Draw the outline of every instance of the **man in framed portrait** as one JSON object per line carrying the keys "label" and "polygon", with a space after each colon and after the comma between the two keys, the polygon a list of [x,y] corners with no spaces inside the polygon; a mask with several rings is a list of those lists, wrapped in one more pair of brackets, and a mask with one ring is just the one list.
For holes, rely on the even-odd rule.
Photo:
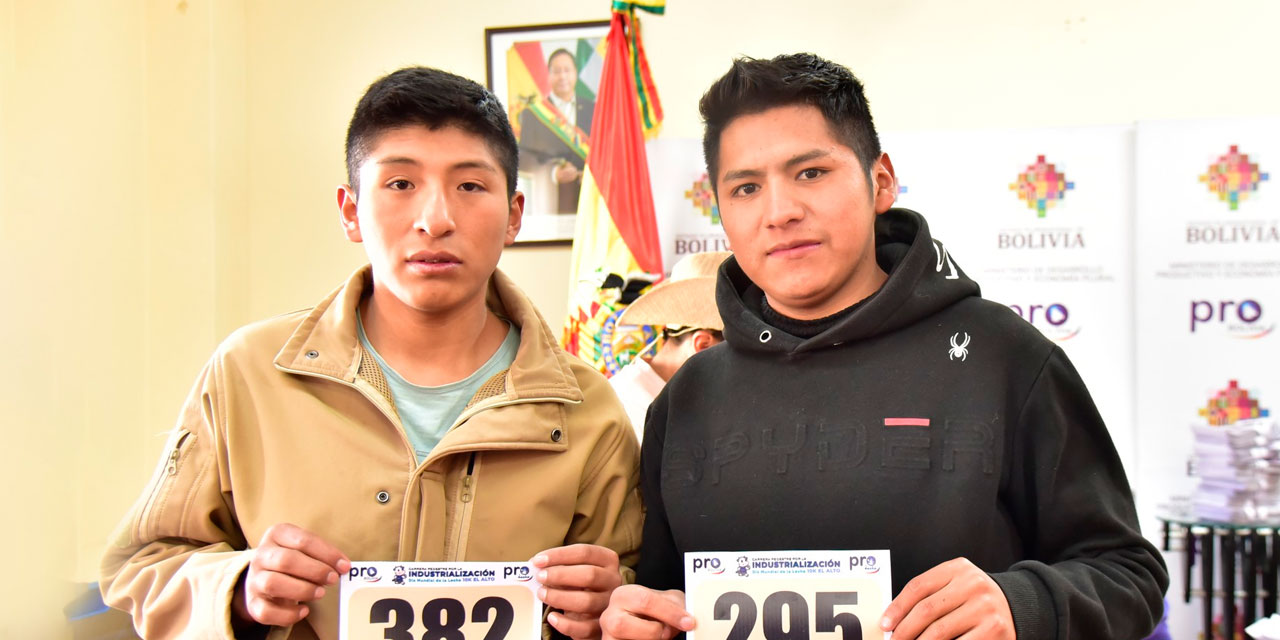
{"label": "man in framed portrait", "polygon": [[577,93],[579,70],[575,56],[566,48],[558,48],[548,56],[547,63],[550,92],[541,106],[550,108],[526,108],[519,115],[520,170],[533,175],[531,187],[534,211],[558,214],[576,213],[595,100]]}

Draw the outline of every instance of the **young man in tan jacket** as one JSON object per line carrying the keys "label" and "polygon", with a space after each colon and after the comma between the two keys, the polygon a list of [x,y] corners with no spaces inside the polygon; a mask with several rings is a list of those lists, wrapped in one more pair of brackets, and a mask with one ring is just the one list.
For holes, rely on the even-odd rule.
{"label": "young man in tan jacket", "polygon": [[573,638],[599,638],[598,615],[635,560],[641,524],[635,435],[607,382],[590,367],[564,353],[528,298],[496,266],[503,247],[513,242],[520,227],[524,196],[515,191],[517,145],[503,107],[492,94],[473,82],[435,69],[404,68],[373,83],[357,106],[347,136],[348,183],[336,194],[345,235],[364,246],[370,263],[315,307],[243,327],[222,343],[197,380],[153,480],[124,522],[103,560],[102,592],[107,603],[130,612],[140,633],[147,639],[177,637],[337,638],[339,577],[355,561],[532,561],[539,568],[549,627]]}

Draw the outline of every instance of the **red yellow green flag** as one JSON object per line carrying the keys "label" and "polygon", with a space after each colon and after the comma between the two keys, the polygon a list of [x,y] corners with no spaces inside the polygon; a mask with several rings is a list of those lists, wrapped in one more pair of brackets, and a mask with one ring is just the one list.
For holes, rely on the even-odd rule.
{"label": "red yellow green flag", "polygon": [[656,134],[663,115],[641,42],[637,8],[659,14],[666,8],[663,0],[628,2],[615,0],[597,99],[579,202],[571,261],[569,312],[562,341],[565,348],[609,375],[619,367],[617,355],[612,351],[614,322],[624,306],[620,299],[622,282],[636,276],[653,281],[662,277],[663,265],[644,143],[645,139]]}

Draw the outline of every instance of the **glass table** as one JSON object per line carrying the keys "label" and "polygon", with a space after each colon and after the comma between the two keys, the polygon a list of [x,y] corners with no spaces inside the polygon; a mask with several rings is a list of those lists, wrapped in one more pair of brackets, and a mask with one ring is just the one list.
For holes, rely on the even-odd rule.
{"label": "glass table", "polygon": [[[1159,515],[1163,528],[1163,551],[1173,551],[1173,540],[1183,540],[1182,551],[1185,555],[1182,599],[1189,604],[1198,597],[1202,606],[1204,639],[1214,639],[1213,600],[1220,598],[1222,613],[1221,638],[1232,639],[1237,611],[1242,612],[1246,626],[1260,617],[1269,616],[1277,611],[1277,578],[1280,561],[1280,521],[1241,523],[1218,522],[1198,519],[1184,510],[1167,510]],[[1199,589],[1192,588],[1195,566],[1199,567]]]}

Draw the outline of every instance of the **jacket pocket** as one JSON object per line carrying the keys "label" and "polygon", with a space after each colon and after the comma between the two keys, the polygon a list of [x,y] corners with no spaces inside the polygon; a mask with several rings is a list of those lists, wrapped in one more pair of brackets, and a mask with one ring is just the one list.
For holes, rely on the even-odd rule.
{"label": "jacket pocket", "polygon": [[185,465],[197,438],[195,434],[184,428],[179,428],[170,439],[146,494],[147,498],[135,523],[135,540],[150,540],[165,534],[174,535],[177,531],[165,532],[160,531],[160,523],[166,509],[168,499],[173,487]]}

